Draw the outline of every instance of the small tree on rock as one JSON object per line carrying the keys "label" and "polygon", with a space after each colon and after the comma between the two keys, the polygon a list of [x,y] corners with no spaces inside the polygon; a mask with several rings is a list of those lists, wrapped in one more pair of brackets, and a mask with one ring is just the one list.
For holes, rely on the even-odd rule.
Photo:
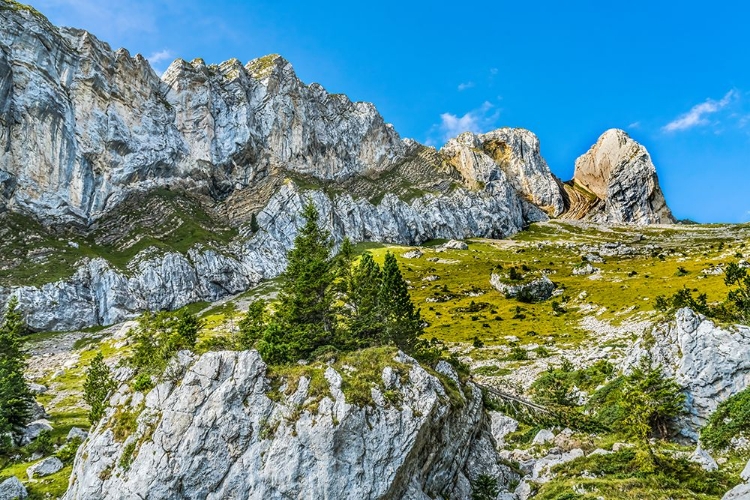
{"label": "small tree on rock", "polygon": [[108,398],[115,387],[115,382],[112,377],[110,369],[105,363],[101,350],[93,359],[87,371],[86,379],[84,383],[84,400],[90,407],[88,418],[91,424],[94,425],[101,419],[108,405]]}

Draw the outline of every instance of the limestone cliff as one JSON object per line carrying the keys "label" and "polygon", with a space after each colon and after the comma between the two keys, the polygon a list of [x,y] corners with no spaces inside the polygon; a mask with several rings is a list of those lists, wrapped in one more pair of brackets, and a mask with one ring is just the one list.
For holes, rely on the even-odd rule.
{"label": "limestone cliff", "polygon": [[[482,473],[498,477],[501,487],[507,488],[514,474],[498,460],[479,389],[471,384],[452,389],[459,392],[450,397],[440,380],[403,354],[396,355],[372,383],[370,403],[356,405],[347,400],[345,378],[330,366],[324,370],[325,395],[304,376],[292,387],[282,386],[275,395],[266,376],[266,367],[256,351],[207,353],[197,359],[183,351],[168,369],[168,378],[146,394],[134,393],[124,384],[112,400],[114,406],[78,451],[66,499],[178,498],[195,499],[268,499],[301,498],[379,499],[470,498],[472,482]],[[127,436],[117,422],[131,412],[137,413],[137,429]],[[438,368],[457,380],[456,375],[445,361]],[[349,375],[362,378],[358,368],[348,366]]]}

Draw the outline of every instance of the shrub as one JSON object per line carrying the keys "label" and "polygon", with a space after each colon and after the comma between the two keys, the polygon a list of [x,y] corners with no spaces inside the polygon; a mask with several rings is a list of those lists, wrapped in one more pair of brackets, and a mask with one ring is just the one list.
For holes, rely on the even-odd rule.
{"label": "shrub", "polygon": [[728,447],[733,437],[750,436],[750,387],[736,394],[719,404],[715,412],[710,416],[707,424],[701,431],[701,439],[704,444],[714,449],[720,449]]}
{"label": "shrub", "polygon": [[491,476],[482,474],[478,476],[473,485],[471,499],[474,500],[495,500],[499,492],[497,479]]}

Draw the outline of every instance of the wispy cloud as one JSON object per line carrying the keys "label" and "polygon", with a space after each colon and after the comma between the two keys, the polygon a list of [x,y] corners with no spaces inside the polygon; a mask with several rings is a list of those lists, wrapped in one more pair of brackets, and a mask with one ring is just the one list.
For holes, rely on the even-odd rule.
{"label": "wispy cloud", "polygon": [[630,129],[637,129],[641,127],[641,125],[640,121],[636,121],[634,122],[629,124],[628,127]]}
{"label": "wispy cloud", "polygon": [[461,83],[457,87],[459,91],[463,91],[467,89],[471,88],[475,86],[474,82],[470,81],[467,81],[469,82]]}
{"label": "wispy cloud", "polygon": [[738,92],[732,89],[719,101],[709,99],[692,107],[690,111],[678,117],[663,127],[662,130],[666,132],[673,132],[687,130],[697,126],[705,125],[709,123],[707,116],[715,113],[726,107],[739,97]]}
{"label": "wispy cloud", "polygon": [[492,103],[486,101],[478,108],[470,111],[461,116],[447,112],[440,115],[440,122],[432,127],[430,135],[433,136],[426,141],[428,145],[437,145],[438,140],[444,142],[464,132],[469,132],[480,133],[492,129],[495,125],[500,115],[500,109],[496,108]]}
{"label": "wispy cloud", "polygon": [[152,65],[156,65],[164,61],[171,60],[173,56],[171,50],[166,49],[159,51],[155,52],[146,58]]}

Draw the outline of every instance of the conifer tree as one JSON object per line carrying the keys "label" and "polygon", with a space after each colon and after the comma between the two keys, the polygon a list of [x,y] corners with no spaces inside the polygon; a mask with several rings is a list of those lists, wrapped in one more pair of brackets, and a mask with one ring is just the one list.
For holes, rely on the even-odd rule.
{"label": "conifer tree", "polygon": [[170,357],[175,351],[186,349],[193,349],[197,341],[198,334],[203,325],[201,320],[195,315],[184,309],[177,318],[171,344],[169,347],[167,355]]}
{"label": "conifer tree", "polygon": [[262,298],[251,303],[245,316],[239,323],[239,333],[237,341],[238,345],[241,349],[249,349],[253,347],[257,340],[261,338],[266,328],[267,319],[265,311],[266,307],[266,303]]}
{"label": "conifer tree", "polygon": [[255,213],[254,212],[251,216],[250,227],[251,232],[254,234],[258,232],[260,228],[258,221],[257,223],[257,218]]}
{"label": "conifer tree", "polygon": [[[274,329],[272,334],[268,330],[264,336],[264,341],[258,345],[262,355],[269,354],[272,345],[275,358],[293,361],[307,356],[319,347],[330,344],[334,341],[335,335],[334,293],[333,284],[336,276],[334,259],[330,256],[333,244],[329,233],[318,224],[319,213],[310,201],[304,208],[302,215],[305,222],[294,242],[294,246],[288,253],[288,267],[284,274],[275,314],[274,321],[280,329]],[[279,335],[279,331],[287,332],[283,335]]]}
{"label": "conifer tree", "polygon": [[88,418],[91,424],[94,425],[101,419],[107,406],[108,397],[115,387],[115,382],[112,377],[109,367],[105,363],[101,350],[93,359],[87,371],[87,375],[84,384],[84,399],[90,407]]}
{"label": "conifer tree", "polygon": [[382,272],[379,266],[374,260],[371,254],[365,253],[361,258],[358,264],[352,271],[349,283],[348,304],[350,308],[348,323],[348,330],[356,343],[363,346],[384,341],[381,334],[383,326],[381,310],[379,306],[379,295],[383,279]]}
{"label": "conifer tree", "polygon": [[0,325],[0,427],[5,431],[25,425],[30,415],[30,407],[33,397],[24,376],[24,372],[26,365],[25,354],[21,348],[21,342],[20,338],[26,331],[26,326],[18,307],[18,299],[14,297],[9,300],[2,325]]}
{"label": "conifer tree", "polygon": [[387,251],[384,262],[382,282],[379,294],[379,308],[384,327],[383,331],[386,340],[393,343],[406,352],[413,352],[418,345],[419,337],[423,332],[420,311],[415,309],[410,297],[407,285],[401,274],[395,256]]}

